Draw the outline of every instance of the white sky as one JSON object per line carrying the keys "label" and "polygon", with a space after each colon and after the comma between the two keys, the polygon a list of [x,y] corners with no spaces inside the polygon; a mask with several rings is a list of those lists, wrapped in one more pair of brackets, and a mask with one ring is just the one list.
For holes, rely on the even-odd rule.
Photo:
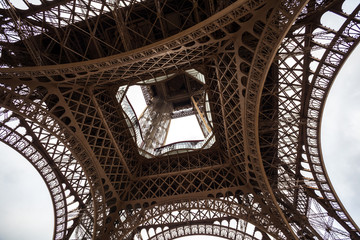
{"label": "white sky", "polygon": [[[188,116],[174,119],[171,120],[168,135],[166,139],[165,145],[172,143],[181,141],[194,140],[203,140],[204,138],[203,134],[196,118],[195,115]],[[146,103],[141,90],[141,87],[137,85],[129,87],[129,88],[126,94],[138,118],[143,112],[146,106]]]}
{"label": "white sky", "polygon": [[[360,46],[357,46],[345,63],[339,73],[330,91],[324,110],[321,129],[321,145],[325,164],[333,186],[345,207],[348,211],[355,222],[360,226],[360,206],[358,198],[360,190],[360,92]],[[337,17],[332,14],[328,14],[322,18],[322,22],[332,29],[338,29],[339,25],[344,19]],[[345,12],[351,12],[360,2],[357,0],[350,0],[345,2],[342,6]]]}
{"label": "white sky", "polygon": [[[357,224],[360,225],[360,205],[358,199],[360,188],[360,85],[360,47],[358,47],[345,64],[333,86],[327,101],[322,124],[322,149],[327,170],[333,185],[341,200]],[[0,190],[1,194],[0,201],[0,240],[44,239],[51,239],[53,232],[53,209],[49,193],[41,178],[31,165],[16,152],[0,142]],[[347,1],[354,4],[359,1]]]}
{"label": "white sky", "polygon": [[322,122],[322,131],[321,138],[323,155],[328,174],[334,187],[342,202],[356,223],[360,226],[360,206],[359,202],[360,182],[360,70],[359,66],[360,58],[360,46],[358,46],[349,58],[341,70],[330,91],[326,104]]}
{"label": "white sky", "polygon": [[180,118],[172,119],[171,122],[168,135],[165,144],[168,144],[180,141],[189,140],[203,140],[204,138],[203,134],[201,130],[195,115],[190,115],[192,116],[188,116]]}
{"label": "white sky", "polygon": [[142,93],[141,87],[137,85],[129,87],[129,88],[126,94],[126,95],[130,102],[138,118],[139,118],[146,106],[146,103],[144,97],[140,97],[138,96],[143,96]]}
{"label": "white sky", "polygon": [[0,141],[0,191],[1,195],[0,200],[0,240],[18,240],[27,239],[48,240],[52,238],[54,221],[53,212],[53,208],[49,192],[43,180],[33,166],[27,161],[21,157],[21,155]]}
{"label": "white sky", "polygon": [[[322,128],[322,149],[327,170],[333,185],[342,202],[357,224],[360,225],[360,205],[358,199],[360,188],[360,93],[360,70],[359,66],[360,58],[360,46],[352,54],[337,77],[329,95],[323,117]],[[0,240],[44,239],[50,239],[53,231],[53,214],[52,205],[48,191],[41,178],[31,165],[16,152],[0,142],[0,190],[1,194],[0,201]]]}

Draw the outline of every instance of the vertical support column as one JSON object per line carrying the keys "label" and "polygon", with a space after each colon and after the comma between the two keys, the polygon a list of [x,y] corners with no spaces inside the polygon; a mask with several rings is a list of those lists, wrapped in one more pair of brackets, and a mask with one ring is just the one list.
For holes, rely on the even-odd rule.
{"label": "vertical support column", "polygon": [[207,137],[209,133],[211,133],[212,130],[208,123],[208,122],[205,118],[203,113],[199,107],[197,101],[196,102],[193,96],[191,96],[191,99],[196,110],[197,114],[195,114],[196,117],[198,121],[200,127],[205,138],[206,137]]}
{"label": "vertical support column", "polygon": [[154,98],[152,103],[147,107],[144,113],[139,120],[140,127],[143,131],[143,135],[144,141],[141,147],[145,150],[154,149],[159,147],[163,145],[166,139],[166,137],[169,127],[171,119],[172,105],[165,101],[161,100],[157,98]]}

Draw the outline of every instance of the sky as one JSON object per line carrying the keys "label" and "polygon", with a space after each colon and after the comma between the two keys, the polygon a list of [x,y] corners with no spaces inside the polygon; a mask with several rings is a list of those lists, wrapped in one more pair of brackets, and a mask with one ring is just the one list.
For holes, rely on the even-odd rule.
{"label": "sky", "polygon": [[[356,48],[341,70],[331,90],[327,100],[322,123],[322,148],[325,164],[332,183],[342,202],[356,223],[360,225],[360,205],[358,200],[360,189],[360,86],[360,69],[358,63],[360,59],[360,47]],[[47,189],[40,176],[32,166],[16,152],[0,142],[0,190],[1,194],[0,203],[0,240],[43,239],[51,239],[53,228],[53,213],[51,200]]]}
{"label": "sky", "polygon": [[1,142],[0,145],[0,191],[1,195],[0,200],[0,240],[18,240],[27,239],[48,240],[52,238],[54,221],[53,209],[50,195],[44,182],[33,166],[18,153],[8,146]]}
{"label": "sky", "polygon": [[[326,167],[332,183],[343,204],[357,224],[360,225],[360,205],[358,200],[360,189],[360,81],[360,47],[357,47],[345,64],[338,76],[330,92],[323,115],[321,139],[322,143],[322,150]],[[49,193],[42,179],[33,167],[16,152],[0,142],[0,190],[1,194],[0,201],[0,240],[13,240],[32,239],[43,240],[52,239],[53,227],[53,209]],[[348,2],[356,3],[356,0]]]}
{"label": "sky", "polygon": [[[325,165],[332,184],[341,201],[355,222],[360,226],[360,205],[358,200],[360,189],[360,91],[360,46],[359,44],[346,61],[339,73],[331,89],[325,105],[321,128],[321,144]],[[322,18],[323,23],[336,30],[343,19],[342,19],[333,14],[328,14]],[[359,0],[348,0],[343,6],[344,12],[349,12],[357,6],[360,2]]]}
{"label": "sky", "polygon": [[[199,125],[195,115],[188,116],[179,118],[171,119],[168,134],[166,138],[165,145],[181,141],[188,140],[203,140],[204,136]],[[140,85],[130,86],[126,94],[126,95],[134,110],[138,119],[141,116],[146,107],[146,103],[142,93]]]}
{"label": "sky", "polygon": [[341,70],[331,89],[326,103],[322,121],[322,126],[321,143],[324,160],[328,174],[335,189],[342,202],[356,223],[360,226],[360,206],[359,202],[360,190],[360,70],[359,66],[360,58],[360,46],[358,46],[349,58]]}

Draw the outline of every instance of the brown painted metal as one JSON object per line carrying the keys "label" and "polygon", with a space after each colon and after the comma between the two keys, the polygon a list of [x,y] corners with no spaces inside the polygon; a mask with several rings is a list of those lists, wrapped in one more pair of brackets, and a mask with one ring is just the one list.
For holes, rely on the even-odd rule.
{"label": "brown painted metal", "polygon": [[[42,176],[49,189],[54,204],[55,218],[54,239],[166,239],[180,236],[204,234],[228,238],[267,239],[360,239],[360,231],[343,206],[332,187],[323,162],[319,138],[322,111],[330,87],[343,63],[360,40],[360,5],[350,14],[343,13],[341,6],[343,1],[269,0],[182,1],[172,0],[119,1],[85,0],[42,2],[40,6],[28,5],[29,10],[21,10],[2,0],[0,42],[1,51],[0,64],[0,140],[18,151],[33,164]],[[209,148],[176,150],[157,156],[144,156],[134,140],[134,127],[116,98],[117,88],[137,84],[146,85],[146,80],[179,73],[194,68],[205,76],[204,90],[208,94],[212,121],[211,126],[216,142]],[[337,30],[328,29],[319,19],[328,11],[344,17],[344,24]],[[205,118],[193,96],[190,96],[204,123]],[[324,50],[321,57],[315,58],[313,52],[320,49]]]}

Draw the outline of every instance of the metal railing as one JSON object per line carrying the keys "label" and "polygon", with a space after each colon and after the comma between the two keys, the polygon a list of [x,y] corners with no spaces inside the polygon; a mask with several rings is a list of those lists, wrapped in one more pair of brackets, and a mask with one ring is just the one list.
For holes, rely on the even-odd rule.
{"label": "metal railing", "polygon": [[195,149],[205,149],[211,147],[215,141],[215,137],[212,133],[207,136],[204,140],[186,141],[181,141],[169,144],[158,148],[152,149],[143,149],[144,141],[141,128],[136,114],[131,104],[125,95],[120,103],[126,118],[126,122],[129,128],[130,132],[138,146],[140,154],[148,158],[149,158],[165,154],[177,153],[181,150],[187,151],[191,151]]}

